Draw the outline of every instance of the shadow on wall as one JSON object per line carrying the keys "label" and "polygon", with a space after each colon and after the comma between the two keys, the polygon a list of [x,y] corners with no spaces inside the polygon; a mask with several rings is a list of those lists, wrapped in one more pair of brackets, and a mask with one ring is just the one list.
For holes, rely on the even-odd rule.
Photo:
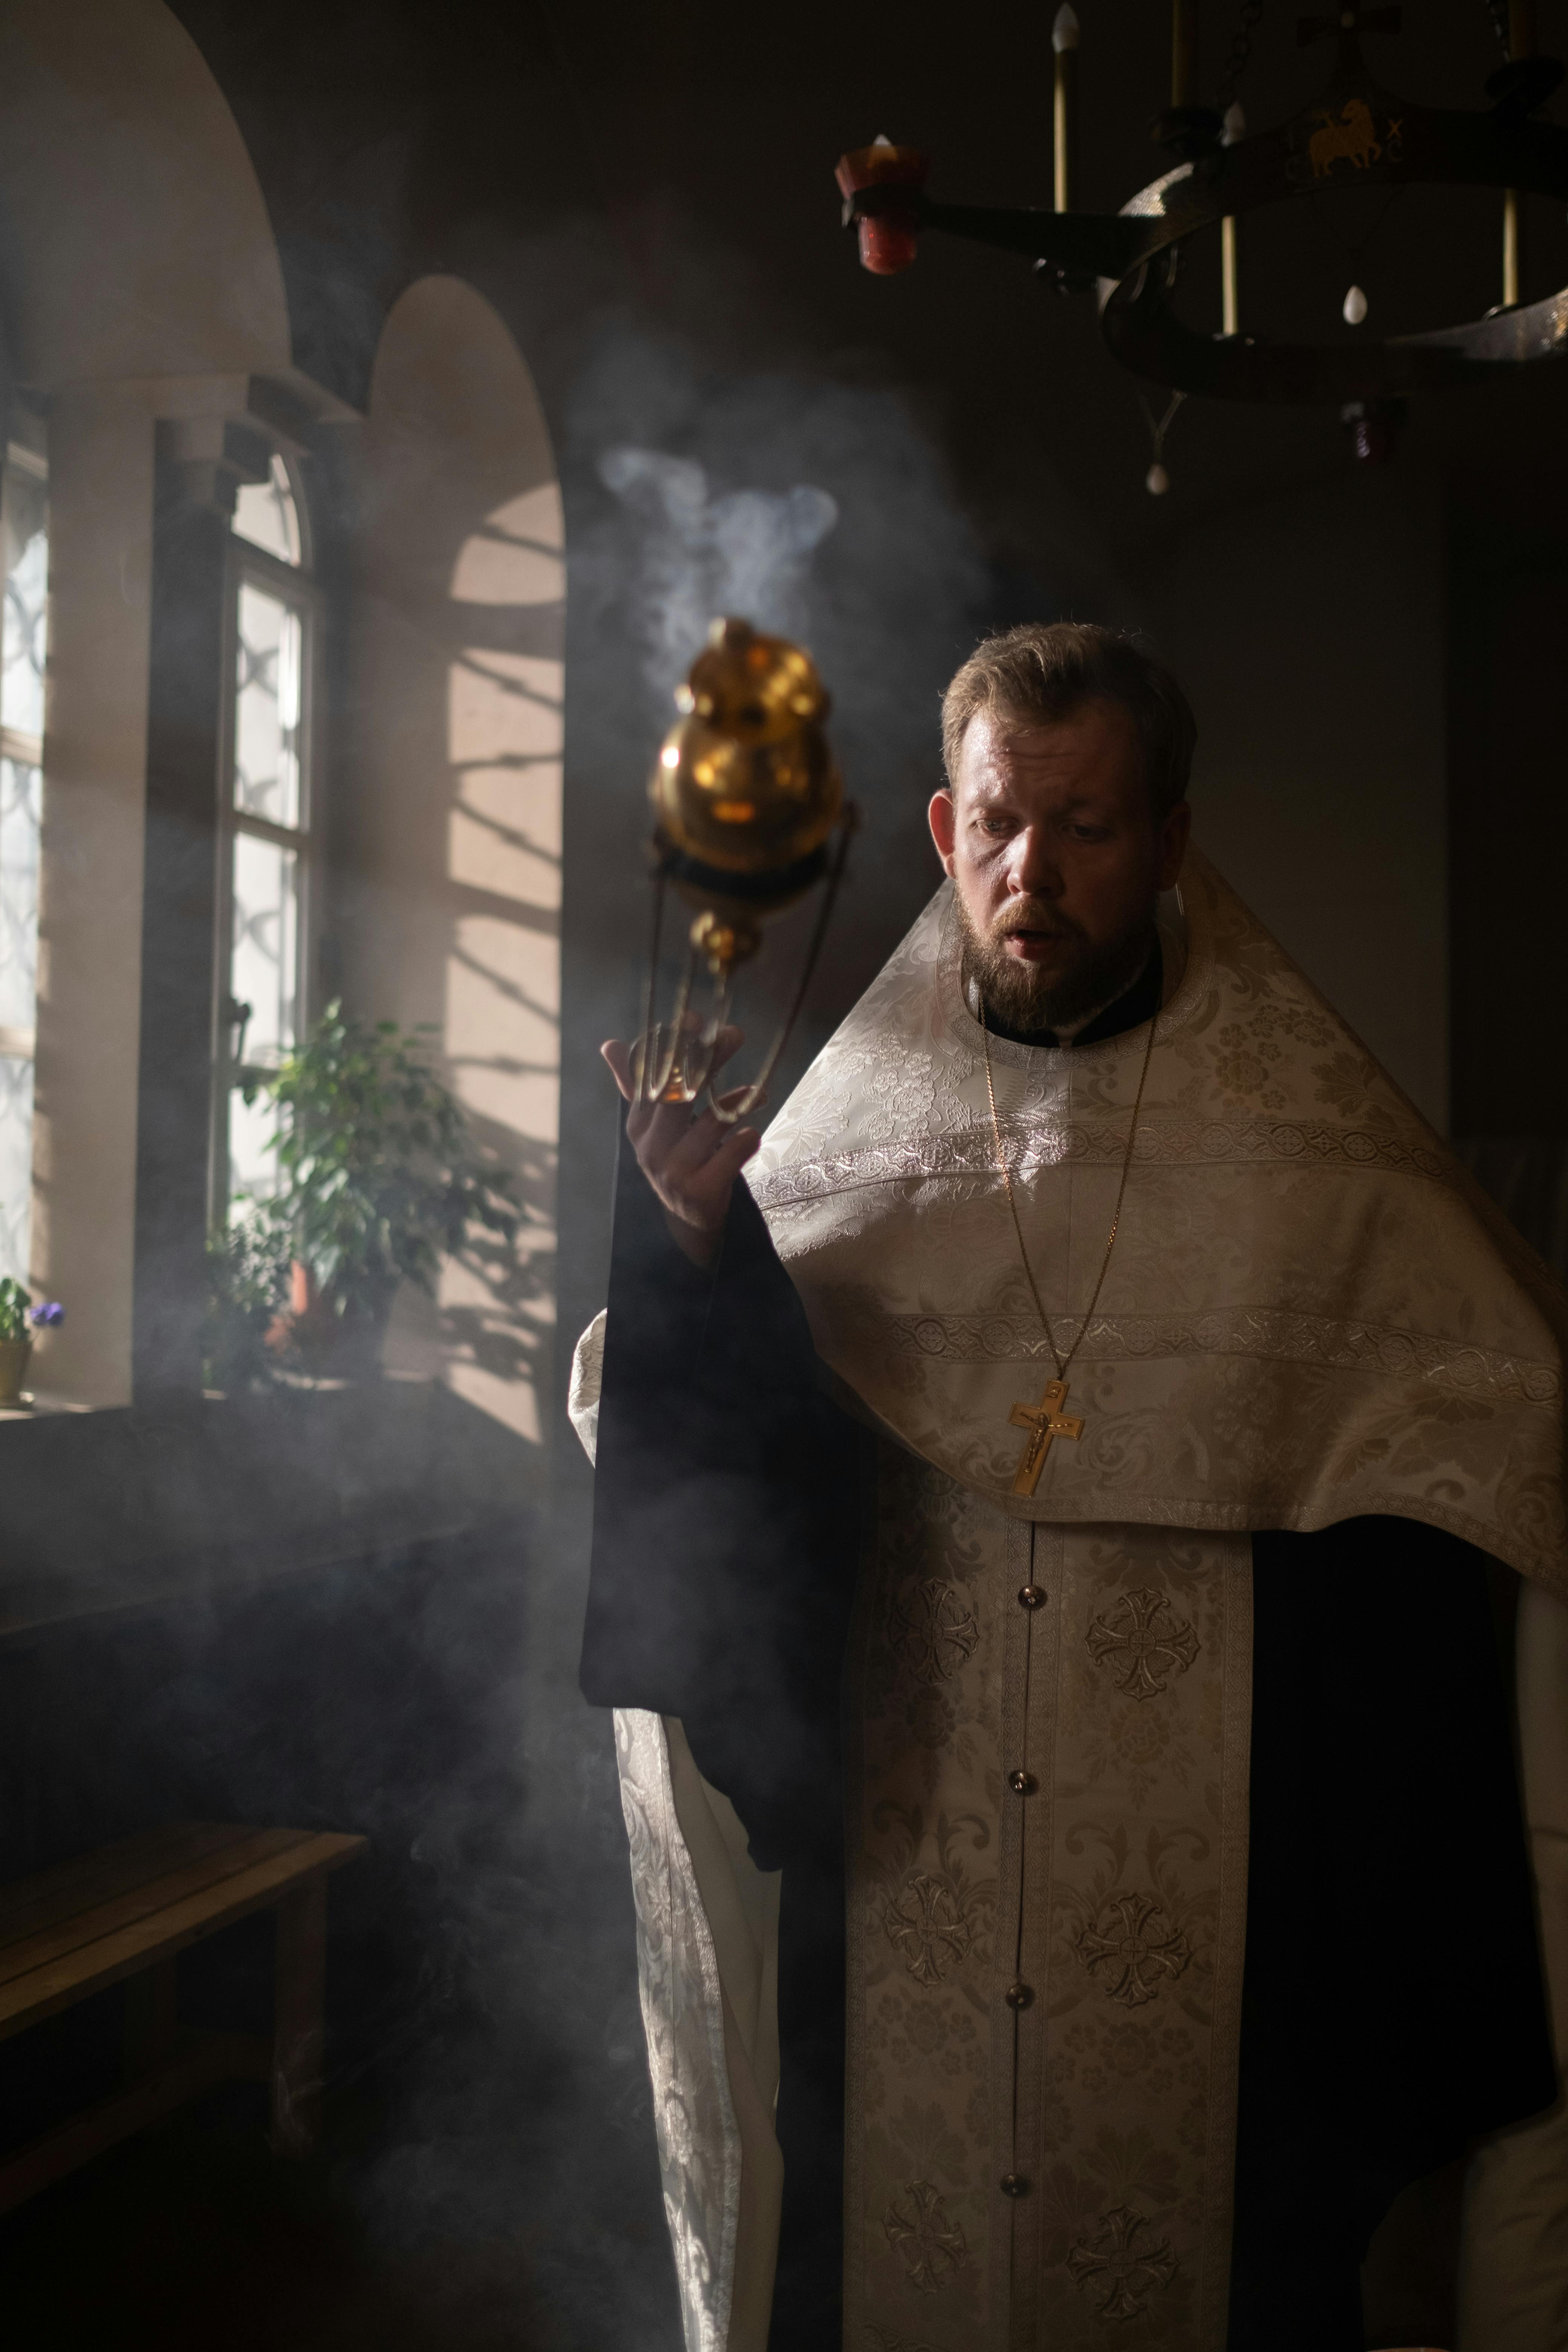
{"label": "shadow on wall", "polygon": [[545,1439],[553,1327],[559,1063],[562,739],[564,571],[562,503],[544,418],[530,375],[505,326],[478,294],[458,279],[432,277],[409,289],[391,312],[375,364],[369,422],[354,469],[357,504],[346,738],[354,747],[342,832],[343,993],[363,1016],[433,1025],[443,1069],[481,1139],[517,1178],[526,1215],[518,1248],[447,1264],[434,1304],[405,1289],[388,1341],[389,1369],[437,1378],[531,1444]]}
{"label": "shadow on wall", "polygon": [[[563,620],[563,507],[542,414],[518,348],[495,313],[464,283],[436,277],[409,289],[391,312],[374,373],[368,425],[352,461],[353,554],[342,740],[351,758],[339,844],[344,998],[362,1014],[437,1024],[442,1066],[482,1139],[518,1176],[527,1219],[515,1261],[448,1265],[433,1304],[405,1291],[388,1340],[388,1370],[437,1378],[534,1466],[552,1422],[560,1043]],[[479,2233],[523,2239],[552,2343],[665,2350],[679,2325],[655,2163],[647,2070],[637,2023],[634,1921],[606,1723],[577,1699],[573,1671],[582,1606],[553,1538],[527,1556],[521,1616],[523,1664],[498,1732],[501,1767],[450,1901],[468,1940],[463,1977],[475,2003],[468,2032],[445,2030],[411,2056],[395,2127],[353,2192],[370,2234],[381,2244],[453,2242]],[[611,914],[595,903],[589,929],[621,952]]]}

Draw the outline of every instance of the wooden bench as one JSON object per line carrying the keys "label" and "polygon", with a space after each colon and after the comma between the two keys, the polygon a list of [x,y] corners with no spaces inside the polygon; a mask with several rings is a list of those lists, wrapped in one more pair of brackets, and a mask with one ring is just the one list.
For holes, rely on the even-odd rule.
{"label": "wooden bench", "polygon": [[[271,2145],[279,2155],[304,2156],[318,2136],[321,2081],[327,1877],[368,1843],[361,1836],[187,1822],[147,1832],[0,1888],[0,2039],[7,2038],[115,1983],[126,1981],[125,2074],[121,2090],[0,2160],[0,2212],[16,2206],[103,2150],[224,2079],[258,2078],[271,2084]],[[175,2009],[178,1952],[260,1909],[277,1909],[275,2018],[272,2037],[181,2028]]]}

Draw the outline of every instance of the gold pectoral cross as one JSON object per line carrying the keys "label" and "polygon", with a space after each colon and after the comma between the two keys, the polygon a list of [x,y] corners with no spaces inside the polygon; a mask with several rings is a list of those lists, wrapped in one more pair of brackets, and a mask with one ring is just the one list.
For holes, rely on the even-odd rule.
{"label": "gold pectoral cross", "polygon": [[1030,1434],[1016,1473],[1012,1491],[1018,1496],[1033,1496],[1053,1439],[1059,1437],[1078,1441],[1086,1426],[1082,1418],[1068,1415],[1062,1412],[1068,1391],[1068,1383],[1059,1378],[1047,1383],[1038,1406],[1017,1402],[1011,1409],[1010,1421],[1013,1425],[1029,1430]]}

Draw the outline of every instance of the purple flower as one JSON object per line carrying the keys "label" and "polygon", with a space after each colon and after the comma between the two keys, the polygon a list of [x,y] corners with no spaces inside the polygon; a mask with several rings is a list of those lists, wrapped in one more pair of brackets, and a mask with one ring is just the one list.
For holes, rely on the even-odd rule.
{"label": "purple flower", "polygon": [[36,1328],[54,1328],[62,1324],[65,1318],[65,1311],[63,1306],[58,1302],[47,1302],[32,1308],[28,1318]]}

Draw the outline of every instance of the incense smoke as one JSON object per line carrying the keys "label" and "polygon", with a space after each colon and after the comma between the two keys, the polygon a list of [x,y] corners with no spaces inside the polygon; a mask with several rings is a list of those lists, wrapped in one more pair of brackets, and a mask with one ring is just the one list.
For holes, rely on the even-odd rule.
{"label": "incense smoke", "polygon": [[830,494],[813,485],[797,485],[782,494],[747,488],[714,498],[704,468],[696,460],[646,448],[620,446],[607,450],[598,464],[602,481],[642,520],[644,530],[635,625],[647,646],[643,673],[654,689],[666,698],[691,662],[712,616],[733,614],[784,635],[802,634],[807,620],[806,577],[812,552],[838,522],[839,508]]}
{"label": "incense smoke", "polygon": [[[610,319],[599,330],[567,402],[560,451],[568,519],[566,1048],[575,1055],[634,1022],[647,912],[645,780],[680,678],[717,614],[735,614],[807,645],[834,698],[830,728],[848,790],[867,819],[806,1012],[772,1097],[773,1105],[873,975],[938,879],[923,805],[940,778],[939,693],[986,625],[1024,616],[1000,598],[935,447],[903,394],[806,366],[719,369],[692,345]],[[475,1778],[493,1770],[495,1786],[432,1792],[432,1822],[419,1834],[453,1975],[396,2117],[394,2137],[356,2183],[367,2225],[385,2246],[523,2243],[541,2344],[584,2352],[677,2352],[679,2320],[657,2171],[649,2082],[637,2009],[629,1870],[605,1715],[584,1708],[574,1692],[588,1506],[588,1473],[569,1436],[556,1468],[557,1515],[548,1546],[528,1563],[526,1656],[479,1745]],[[563,1137],[564,1185],[579,1187],[559,1266],[559,1311],[567,1344],[604,1302],[605,1223],[615,1132],[614,1104],[583,1089]],[[753,1055],[799,967],[786,915],[745,983]]]}
{"label": "incense smoke", "polygon": [[[805,366],[721,373],[689,344],[616,320],[600,330],[571,403],[568,470],[574,481],[570,590],[574,642],[593,647],[595,692],[572,704],[567,726],[577,772],[594,777],[606,825],[634,846],[642,829],[642,784],[653,750],[674,715],[670,694],[718,614],[731,614],[798,639],[811,651],[832,698],[830,735],[864,826],[805,1014],[770,1095],[775,1109],[816,1048],[872,978],[940,878],[925,828],[924,803],[941,780],[939,718],[941,690],[986,626],[1012,618],[949,480],[944,460],[903,393]],[[786,917],[748,977],[743,1017],[759,1047],[799,968]],[[604,1002],[602,1035],[633,1019],[634,948],[616,969],[587,970],[577,982]],[[638,866],[626,913],[640,938],[646,893]]]}

